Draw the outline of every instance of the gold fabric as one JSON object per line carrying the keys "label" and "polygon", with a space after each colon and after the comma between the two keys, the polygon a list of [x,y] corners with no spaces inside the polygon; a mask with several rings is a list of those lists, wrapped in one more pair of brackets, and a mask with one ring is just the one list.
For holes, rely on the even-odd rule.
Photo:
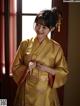
{"label": "gold fabric", "polygon": [[56,88],[60,87],[60,86],[64,85],[65,82],[67,78],[68,72],[67,66],[63,52],[61,47],[60,44],[59,44],[53,40],[51,40],[46,37],[42,43],[40,44],[37,39],[37,38],[21,42],[20,46],[17,52],[14,62],[12,66],[13,73],[13,77],[17,84],[18,84],[19,80],[20,80],[27,70],[28,62],[29,62],[29,58],[32,57],[32,60],[35,60],[49,67],[54,68],[55,72],[56,71],[54,83],[52,89],[48,84],[48,73],[44,71],[44,72],[41,71],[36,68],[35,67],[26,78],[24,82],[22,84],[18,85],[18,88],[15,100],[15,102],[14,106],[59,106],[59,103],[57,95]]}

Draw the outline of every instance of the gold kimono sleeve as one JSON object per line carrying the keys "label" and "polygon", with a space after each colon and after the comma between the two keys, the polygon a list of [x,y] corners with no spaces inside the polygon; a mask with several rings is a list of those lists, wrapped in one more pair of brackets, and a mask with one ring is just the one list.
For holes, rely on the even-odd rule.
{"label": "gold kimono sleeve", "polygon": [[66,83],[68,72],[69,74],[68,68],[64,55],[62,48],[60,47],[56,56],[55,63],[56,64],[55,71],[56,71],[55,78],[53,86],[55,88],[57,88],[65,84],[65,81]]}
{"label": "gold kimono sleeve", "polygon": [[27,48],[27,41],[23,42],[21,42],[16,54],[16,55],[13,62],[12,67],[13,78],[16,83],[19,84],[19,83],[21,79],[24,75],[27,69],[27,65],[24,65],[23,63],[23,59],[25,47]]}

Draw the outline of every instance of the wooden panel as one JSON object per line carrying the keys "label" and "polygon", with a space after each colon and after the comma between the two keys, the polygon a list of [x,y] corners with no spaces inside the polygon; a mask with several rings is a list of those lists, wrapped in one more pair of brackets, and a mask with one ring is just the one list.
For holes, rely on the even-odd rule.
{"label": "wooden panel", "polygon": [[54,39],[60,43],[61,44],[64,51],[64,53],[67,59],[67,50],[68,46],[67,48],[68,44],[68,4],[66,3],[61,2],[63,1],[58,0],[54,0],[53,5],[53,6],[57,6],[61,11],[62,13],[63,19],[61,27],[61,31],[59,32],[58,33],[56,29],[54,33],[52,33],[52,39]]}
{"label": "wooden panel", "polygon": [[[63,18],[62,25],[61,26],[61,30],[59,33],[56,29],[53,33],[52,31],[52,35],[51,38],[55,40],[60,43],[63,49],[64,53],[64,54],[67,60],[67,55],[68,41],[68,4],[67,3],[63,3],[63,1],[61,0],[53,0],[52,3],[52,7],[56,6],[57,8],[58,6],[59,10],[61,10]],[[64,86],[57,89],[58,91],[58,93],[61,105],[63,105],[64,91],[64,87]]]}

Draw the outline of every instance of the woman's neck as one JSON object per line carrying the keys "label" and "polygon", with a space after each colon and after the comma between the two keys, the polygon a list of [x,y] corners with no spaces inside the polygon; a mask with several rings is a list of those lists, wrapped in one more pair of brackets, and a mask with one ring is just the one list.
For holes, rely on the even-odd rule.
{"label": "woman's neck", "polygon": [[47,37],[42,38],[38,38],[37,36],[37,38],[40,44],[45,38]]}

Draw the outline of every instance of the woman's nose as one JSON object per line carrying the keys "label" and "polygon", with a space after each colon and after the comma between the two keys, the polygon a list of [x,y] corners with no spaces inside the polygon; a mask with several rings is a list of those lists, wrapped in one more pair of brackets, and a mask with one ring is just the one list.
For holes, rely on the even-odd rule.
{"label": "woman's nose", "polygon": [[43,26],[40,26],[39,29],[40,32],[43,32]]}

